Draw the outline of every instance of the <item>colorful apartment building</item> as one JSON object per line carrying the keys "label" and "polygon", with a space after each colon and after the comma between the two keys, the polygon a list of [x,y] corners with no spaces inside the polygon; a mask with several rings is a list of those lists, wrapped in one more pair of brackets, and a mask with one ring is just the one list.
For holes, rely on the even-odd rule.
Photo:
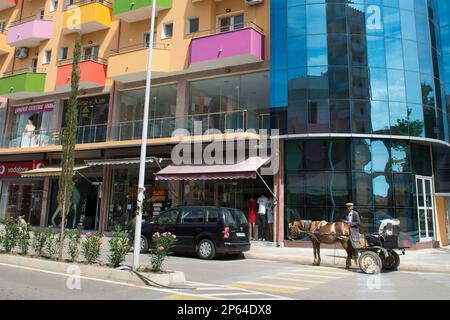
{"label": "colorful apartment building", "polygon": [[[0,111],[2,145],[0,149],[1,218],[22,215],[34,226],[60,225],[56,199],[62,138],[65,125],[65,109],[70,89],[73,50],[76,37],[81,35],[82,53],[80,65],[79,124],[76,152],[76,189],[73,196],[74,209],[69,216],[68,228],[82,221],[87,229],[110,231],[115,224],[126,225],[134,215],[137,191],[138,167],[149,41],[151,0],[81,1],[25,0],[9,1],[1,0],[0,9],[0,94],[3,98]],[[255,1],[248,4],[242,0],[217,1],[209,0],[157,0],[155,43],[153,47],[153,73],[149,125],[146,213],[185,203],[245,207],[245,198],[252,193],[268,192],[263,183],[249,180],[238,183],[230,180],[218,181],[193,180],[185,181],[155,181],[155,174],[170,163],[172,147],[178,142],[170,137],[176,128],[191,129],[187,136],[201,142],[211,141],[212,135],[194,136],[194,123],[202,123],[203,131],[214,128],[233,138],[259,135],[246,133],[247,129],[267,127],[269,109],[270,1]],[[32,126],[32,135],[25,131]]]}
{"label": "colorful apartment building", "polygon": [[[111,231],[115,224],[127,225],[133,217],[136,204],[138,169],[148,50],[153,52],[150,118],[145,121],[149,129],[145,212],[150,215],[170,206],[188,204],[232,206],[247,211],[247,200],[264,194],[275,199],[272,239],[279,245],[297,243],[287,241],[286,225],[294,219],[339,221],[343,216],[346,202],[355,202],[362,218],[362,231],[375,231],[381,218],[397,218],[418,248],[448,244],[450,229],[449,83],[448,30],[449,10],[445,0],[369,0],[347,1],[307,0],[157,0],[155,44],[149,49],[151,0],[80,1],[44,0],[0,0],[0,191],[0,218],[22,215],[34,226],[59,225],[56,197],[67,101],[70,88],[73,49],[76,37],[80,34],[83,48],[80,75],[78,142],[76,146],[76,187],[68,228],[82,221],[88,229]],[[250,165],[244,161],[225,167],[205,165],[201,170],[180,167],[175,171],[171,154],[181,141],[201,144],[194,154],[204,152],[210,142],[222,137],[227,141],[247,141],[234,149],[256,158],[251,141],[262,141],[267,137],[260,129],[278,129],[276,149],[272,140],[272,152],[279,163],[279,169],[271,175],[260,176],[256,173],[263,158]],[[172,138],[175,129],[184,129],[182,137]]]}

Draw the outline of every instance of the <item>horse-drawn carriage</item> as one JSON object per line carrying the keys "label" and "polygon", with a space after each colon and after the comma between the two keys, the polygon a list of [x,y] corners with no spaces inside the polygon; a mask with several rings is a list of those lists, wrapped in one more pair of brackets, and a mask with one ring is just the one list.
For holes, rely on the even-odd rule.
{"label": "horse-drawn carriage", "polygon": [[350,239],[352,246],[355,250],[358,257],[358,264],[360,268],[364,273],[371,274],[379,273],[383,269],[391,271],[392,270],[396,270],[400,264],[400,255],[394,250],[400,250],[404,255],[405,249],[410,247],[410,240],[400,234],[399,229],[400,221],[393,219],[381,220],[380,226],[377,233],[363,235],[355,234],[350,234]]}
{"label": "horse-drawn carriage", "polygon": [[378,232],[371,234],[361,234],[345,222],[339,222],[329,223],[325,221],[295,220],[289,224],[289,233],[288,238],[293,240],[304,234],[311,239],[313,247],[314,257],[313,265],[320,266],[321,262],[320,251],[320,246],[322,243],[329,244],[334,244],[340,242],[343,248],[347,252],[346,267],[350,268],[352,259],[356,260],[361,270],[368,274],[372,274],[379,273],[382,269],[389,270],[396,270],[400,263],[400,259],[399,254],[394,250],[401,250],[403,254],[406,248],[410,247],[410,240],[399,233],[400,220],[386,219],[380,221]]}

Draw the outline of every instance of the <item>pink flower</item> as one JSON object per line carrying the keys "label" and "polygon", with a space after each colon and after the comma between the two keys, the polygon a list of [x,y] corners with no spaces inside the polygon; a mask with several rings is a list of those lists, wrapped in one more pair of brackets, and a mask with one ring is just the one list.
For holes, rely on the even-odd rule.
{"label": "pink flower", "polygon": [[158,232],[156,232],[153,236],[153,237],[158,238],[160,237],[160,233]]}
{"label": "pink flower", "polygon": [[87,237],[91,237],[92,236],[92,232],[87,232],[86,235]]}
{"label": "pink flower", "polygon": [[159,248],[157,248],[161,251],[164,251],[165,250],[164,246],[159,246]]}
{"label": "pink flower", "polygon": [[177,238],[176,235],[172,235],[172,238],[175,239]]}
{"label": "pink flower", "polygon": [[171,232],[167,232],[167,235],[170,236],[172,235]]}

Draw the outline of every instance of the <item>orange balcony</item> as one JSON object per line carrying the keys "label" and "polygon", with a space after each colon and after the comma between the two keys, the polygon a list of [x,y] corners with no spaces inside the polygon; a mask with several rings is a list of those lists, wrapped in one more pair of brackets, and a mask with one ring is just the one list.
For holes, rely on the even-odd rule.
{"label": "orange balcony", "polygon": [[[86,58],[80,61],[79,68],[80,79],[79,84],[79,90],[103,87],[105,84],[107,68],[107,62],[105,59],[96,57],[97,58]],[[56,92],[67,92],[71,90],[72,59],[59,61],[56,83]]]}
{"label": "orange balcony", "polygon": [[17,0],[0,0],[0,11],[8,9],[13,7],[16,6],[17,2]]}

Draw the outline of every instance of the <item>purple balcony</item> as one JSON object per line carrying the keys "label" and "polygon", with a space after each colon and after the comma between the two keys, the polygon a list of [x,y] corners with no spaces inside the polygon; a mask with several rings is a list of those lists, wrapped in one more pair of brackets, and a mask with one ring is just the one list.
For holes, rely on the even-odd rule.
{"label": "purple balcony", "polygon": [[7,39],[7,43],[12,46],[19,47],[33,47],[38,46],[41,41],[47,40],[51,38],[52,34],[53,21],[47,19],[43,17],[34,16],[27,18],[23,19],[13,22],[9,28]]}
{"label": "purple balcony", "polygon": [[204,70],[230,66],[261,62],[264,58],[264,36],[260,30],[255,26],[251,26],[236,30],[216,33],[203,36],[198,36],[193,38],[190,47],[190,55],[189,59],[190,69],[200,70]]}

